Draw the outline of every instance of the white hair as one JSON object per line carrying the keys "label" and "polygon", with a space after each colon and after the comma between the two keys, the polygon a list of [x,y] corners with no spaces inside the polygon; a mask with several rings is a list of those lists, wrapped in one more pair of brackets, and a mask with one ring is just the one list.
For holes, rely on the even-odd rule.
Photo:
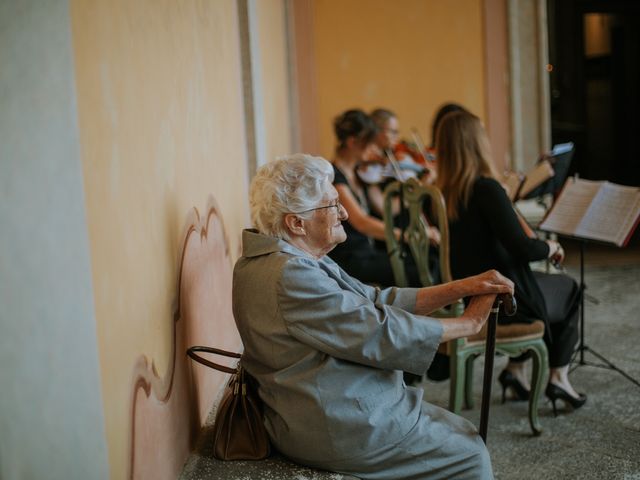
{"label": "white hair", "polygon": [[[281,157],[262,166],[257,172],[251,183],[249,195],[251,218],[254,227],[262,234],[287,240],[291,239],[284,224],[284,216],[289,213],[301,212],[317,207],[327,193],[328,187],[333,181],[334,172],[331,164],[323,158],[304,154],[295,154]],[[304,218],[310,218],[312,212],[300,215]]]}

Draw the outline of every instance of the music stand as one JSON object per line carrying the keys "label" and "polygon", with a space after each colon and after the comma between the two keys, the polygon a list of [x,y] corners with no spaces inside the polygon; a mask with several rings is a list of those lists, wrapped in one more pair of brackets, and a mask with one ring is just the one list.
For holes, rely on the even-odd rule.
{"label": "music stand", "polygon": [[[584,278],[584,271],[585,273],[584,263],[586,239],[569,236],[568,237],[579,242],[580,246],[580,282],[579,286],[580,298],[580,338],[578,346],[571,361],[574,365],[571,371],[581,366],[589,366],[613,370],[619,373],[636,385],[640,387],[640,382],[618,367],[605,357],[590,347],[585,342],[585,296],[586,284]],[[600,360],[603,364],[589,362],[585,360],[585,352],[589,352]],[[574,362],[579,355],[578,363]]]}
{"label": "music stand", "polygon": [[[585,343],[585,308],[586,286],[584,277],[585,269],[585,246],[587,241],[622,247],[628,243],[640,221],[640,188],[618,185],[604,181],[583,180],[576,177],[567,181],[544,220],[540,225],[540,229],[573,239],[578,241],[580,246],[580,343],[572,360],[572,364],[579,353],[579,361],[574,368],[583,365],[587,365],[610,369],[616,371],[639,387],[640,382],[632,377]],[[605,364],[587,363],[584,354],[590,352]]]}

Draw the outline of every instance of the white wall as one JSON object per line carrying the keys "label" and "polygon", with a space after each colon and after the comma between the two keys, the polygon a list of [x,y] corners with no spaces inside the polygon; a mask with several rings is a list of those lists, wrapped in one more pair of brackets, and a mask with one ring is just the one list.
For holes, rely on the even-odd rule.
{"label": "white wall", "polygon": [[73,62],[68,4],[66,0],[24,1],[0,0],[0,411],[0,476],[3,480],[22,479],[99,479],[108,477],[90,265],[77,125]]}

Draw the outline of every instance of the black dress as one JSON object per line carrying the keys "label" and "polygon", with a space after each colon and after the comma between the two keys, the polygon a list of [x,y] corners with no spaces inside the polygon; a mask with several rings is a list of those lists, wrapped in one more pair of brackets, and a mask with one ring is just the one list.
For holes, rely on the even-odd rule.
{"label": "black dress", "polygon": [[452,275],[456,279],[478,274],[490,269],[495,269],[514,282],[518,311],[515,317],[501,317],[501,323],[529,323],[536,319],[542,319],[547,326],[545,335],[551,367],[560,367],[569,363],[578,338],[577,324],[578,320],[579,289],[575,281],[566,275],[553,275],[530,271],[529,262],[546,259],[549,252],[548,244],[544,241],[527,237],[519,222],[512,205],[503,187],[495,179],[480,177],[475,182],[467,209],[460,205],[458,220],[450,222],[450,247]]}
{"label": "black dress", "polygon": [[[385,249],[377,247],[373,239],[356,230],[349,222],[345,221],[343,225],[347,238],[345,242],[338,244],[328,255],[351,276],[365,283],[386,287],[396,285],[391,264]],[[364,198],[362,198],[351,188],[345,175],[334,165],[334,185],[346,185],[359,203],[361,208],[369,214],[370,210],[366,187],[363,187]],[[419,286],[419,279],[416,266],[408,257],[404,264],[410,286]]]}

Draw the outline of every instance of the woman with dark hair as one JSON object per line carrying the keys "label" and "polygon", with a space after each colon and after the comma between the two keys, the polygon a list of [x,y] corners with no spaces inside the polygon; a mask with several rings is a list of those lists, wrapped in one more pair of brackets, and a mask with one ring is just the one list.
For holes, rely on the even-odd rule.
{"label": "woman with dark hair", "polygon": [[[386,250],[375,246],[375,240],[385,241],[385,229],[383,220],[371,215],[372,205],[370,194],[370,186],[363,182],[357,174],[357,167],[368,159],[378,130],[371,117],[361,110],[353,109],[344,112],[334,120],[334,131],[338,142],[332,162],[334,170],[334,185],[338,193],[340,201],[348,213],[348,219],[344,224],[347,237],[346,241],[338,245],[330,254],[331,258],[352,276],[364,282],[384,286],[393,286],[395,282],[391,265]],[[414,285],[418,285],[417,270],[414,265],[408,265],[409,275]],[[398,228],[397,235],[402,234]]]}
{"label": "woman with dark hair", "polygon": [[[556,261],[562,261],[565,253],[557,241],[530,238],[526,235],[504,189],[496,179],[487,136],[479,118],[466,111],[456,111],[443,116],[436,134],[436,144],[439,173],[437,183],[445,198],[450,228],[451,267],[454,278],[460,278],[489,269],[495,269],[515,283],[515,295],[518,305],[518,314],[513,317],[501,317],[502,321],[528,323],[535,319],[543,319],[546,325],[545,340],[549,351],[550,377],[545,393],[552,401],[555,414],[557,398],[576,408],[582,407],[587,395],[576,393],[568,378],[568,368],[578,337],[578,302],[579,290],[575,281],[566,275],[532,272],[528,262],[549,258]],[[504,390],[510,387],[519,399],[528,399],[529,387],[521,359],[511,359],[499,378]]]}

